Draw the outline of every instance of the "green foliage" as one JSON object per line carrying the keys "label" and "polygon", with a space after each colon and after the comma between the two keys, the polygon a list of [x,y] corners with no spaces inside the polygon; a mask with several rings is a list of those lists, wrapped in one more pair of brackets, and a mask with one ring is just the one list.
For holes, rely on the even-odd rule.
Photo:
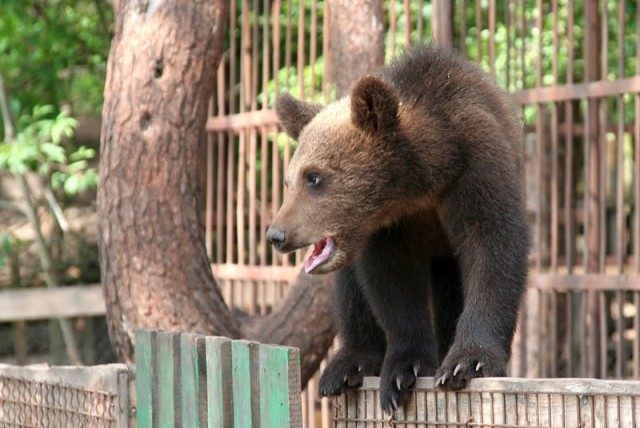
{"label": "green foliage", "polygon": [[4,169],[19,174],[24,174],[29,171],[37,172],[42,176],[49,180],[53,189],[63,189],[66,194],[71,195],[84,191],[97,185],[98,177],[96,171],[88,166],[88,161],[95,156],[95,150],[82,146],[76,149],[67,148],[64,144],[64,138],[72,138],[74,129],[77,125],[77,121],[64,112],[55,115],[55,108],[48,106],[36,106],[31,114],[21,116],[18,122],[19,131],[12,143],[6,142],[0,143],[0,170]]}
{"label": "green foliage", "polygon": [[111,35],[109,26],[113,19],[112,8],[104,1],[78,0],[0,0],[0,66],[11,101],[12,114],[17,118],[37,104],[58,106],[71,105],[74,114],[97,115],[101,110],[107,57]]}
{"label": "green foliage", "polygon": [[11,240],[10,235],[5,233],[0,236],[0,268],[3,268],[6,264],[6,260],[9,256],[12,249],[12,244]]}

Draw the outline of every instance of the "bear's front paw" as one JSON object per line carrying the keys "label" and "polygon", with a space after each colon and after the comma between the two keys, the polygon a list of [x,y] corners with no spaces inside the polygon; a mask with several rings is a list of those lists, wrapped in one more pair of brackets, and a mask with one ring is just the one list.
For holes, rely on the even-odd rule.
{"label": "bear's front paw", "polygon": [[405,403],[408,398],[410,393],[409,389],[414,385],[417,377],[422,376],[430,376],[434,374],[436,368],[435,357],[429,356],[426,357],[413,354],[406,355],[388,355],[383,366],[380,384],[380,401],[383,411],[390,414]]}
{"label": "bear's front paw", "polygon": [[469,381],[474,378],[481,377],[501,377],[506,375],[506,369],[508,357],[505,353],[497,349],[493,349],[489,346],[474,345],[466,348],[458,349],[454,346],[447,355],[435,376],[435,382],[437,387],[446,390],[458,390],[466,387]]}
{"label": "bear's front paw", "polygon": [[319,394],[326,397],[333,396],[337,396],[349,389],[360,387],[365,376],[378,376],[383,359],[383,355],[379,354],[362,354],[344,351],[339,351],[330,361],[321,376],[319,383]]}

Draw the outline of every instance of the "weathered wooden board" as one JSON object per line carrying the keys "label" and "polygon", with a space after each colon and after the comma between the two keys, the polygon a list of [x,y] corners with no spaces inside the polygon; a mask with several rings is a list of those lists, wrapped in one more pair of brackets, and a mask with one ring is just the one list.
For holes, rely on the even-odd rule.
{"label": "weathered wooden board", "polygon": [[365,378],[363,387],[334,399],[334,423],[337,428],[386,427],[390,424],[410,428],[425,427],[530,427],[631,427],[640,426],[640,381],[616,381],[585,379],[541,379],[489,378],[473,380],[468,389],[456,392],[443,392],[434,388],[433,378],[419,378],[411,397],[404,407],[396,411],[394,415],[383,414],[379,405],[379,378]]}
{"label": "weathered wooden board", "polygon": [[57,288],[45,288],[8,290],[0,292],[0,322],[7,322],[19,320],[30,320],[64,318],[84,316],[96,316],[105,314],[105,306],[101,285],[87,285],[85,286],[68,286]]}
{"label": "weathered wooden board", "polygon": [[195,335],[139,330],[136,335],[136,356],[138,376],[137,393],[141,399],[138,403],[138,424],[141,428],[171,426],[223,428],[263,427],[283,428],[301,426],[300,377],[299,350],[292,348],[260,344],[256,342]]}

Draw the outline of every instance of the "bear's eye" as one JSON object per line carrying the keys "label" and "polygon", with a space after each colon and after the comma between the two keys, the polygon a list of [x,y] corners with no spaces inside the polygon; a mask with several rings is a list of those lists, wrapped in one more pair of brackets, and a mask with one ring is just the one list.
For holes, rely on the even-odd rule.
{"label": "bear's eye", "polygon": [[307,186],[312,187],[317,187],[321,184],[322,180],[321,176],[319,174],[315,173],[308,173],[306,177],[306,182]]}

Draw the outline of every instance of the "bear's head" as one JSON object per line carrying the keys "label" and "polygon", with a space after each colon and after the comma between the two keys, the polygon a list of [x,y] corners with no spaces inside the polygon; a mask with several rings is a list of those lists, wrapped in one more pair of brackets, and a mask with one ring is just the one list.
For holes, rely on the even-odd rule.
{"label": "bear's head", "polygon": [[305,263],[307,273],[324,273],[337,270],[354,260],[362,250],[368,237],[384,223],[397,203],[403,162],[396,149],[401,138],[398,115],[399,103],[393,88],[379,77],[365,76],[357,82],[350,96],[327,106],[301,101],[287,94],[280,96],[276,104],[276,113],[286,133],[299,142],[286,173],[284,202],[267,233],[267,238],[280,252],[288,252],[314,244],[314,248]]}

